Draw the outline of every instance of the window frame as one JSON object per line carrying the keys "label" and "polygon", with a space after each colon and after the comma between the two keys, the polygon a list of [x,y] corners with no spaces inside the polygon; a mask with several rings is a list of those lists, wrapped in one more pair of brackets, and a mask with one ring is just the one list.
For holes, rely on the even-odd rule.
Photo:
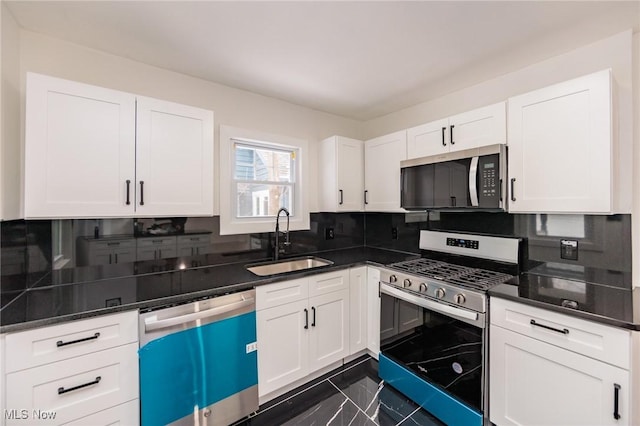
{"label": "window frame", "polygon": [[303,139],[286,136],[270,134],[265,132],[220,125],[220,154],[219,158],[220,182],[219,204],[220,230],[220,235],[244,234],[260,232],[274,232],[276,220],[275,216],[245,217],[236,217],[237,203],[237,198],[235,172],[235,155],[234,144],[239,143],[251,146],[260,146],[270,149],[295,150],[295,167],[292,171],[293,191],[292,195],[293,201],[292,214],[289,218],[289,230],[310,230],[309,207],[309,192],[308,188],[309,176],[308,142]]}

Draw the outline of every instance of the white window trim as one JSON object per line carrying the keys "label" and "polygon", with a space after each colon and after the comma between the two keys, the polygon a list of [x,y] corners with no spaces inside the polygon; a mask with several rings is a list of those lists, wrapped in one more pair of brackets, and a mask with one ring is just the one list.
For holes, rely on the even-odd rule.
{"label": "white window trim", "polygon": [[302,139],[285,136],[270,134],[263,132],[220,125],[220,154],[219,159],[220,181],[220,235],[243,234],[261,232],[273,232],[275,228],[275,218],[271,217],[265,218],[236,218],[234,212],[235,195],[233,191],[233,140],[244,140],[248,142],[267,143],[286,147],[296,147],[298,151],[298,166],[295,171],[296,175],[295,179],[294,210],[295,214],[290,217],[289,230],[310,230],[309,207],[309,196],[308,183],[310,179],[309,175],[308,142]]}

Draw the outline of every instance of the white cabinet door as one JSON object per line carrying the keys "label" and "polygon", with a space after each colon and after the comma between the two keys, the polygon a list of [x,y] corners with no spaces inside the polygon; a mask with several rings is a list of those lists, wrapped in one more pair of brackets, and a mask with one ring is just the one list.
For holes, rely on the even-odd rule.
{"label": "white cabinet door", "polygon": [[509,120],[508,124],[510,201],[509,212],[588,213],[608,213],[612,211],[612,171],[611,78],[610,69],[545,88],[509,99]]}
{"label": "white cabinet door", "polygon": [[343,358],[349,354],[349,290],[343,290],[309,298],[310,332],[309,360],[311,371],[319,369]]}
{"label": "white cabinet door", "polygon": [[440,154],[449,152],[450,146],[448,131],[449,133],[449,119],[440,120],[414,127],[407,130],[407,158],[411,159]]}
{"label": "white cabinet door", "polygon": [[365,143],[365,210],[373,211],[405,212],[400,206],[400,161],[405,160],[407,156],[406,131],[398,132],[372,139]]}
{"label": "white cabinet door", "polygon": [[350,269],[349,314],[349,353],[353,354],[367,348],[368,340],[368,328],[367,324],[368,316],[367,310],[368,306],[367,277],[367,267],[361,267]]}
{"label": "white cabinet door", "polygon": [[380,270],[369,267],[367,269],[367,317],[368,339],[367,348],[377,360],[380,349],[380,299],[379,292]]}
{"label": "white cabinet door", "polygon": [[[132,216],[134,212],[135,148],[135,95],[36,74],[28,73],[27,80],[25,144],[25,218],[100,217],[121,217]],[[127,180],[129,184],[129,193],[127,198]]]}
{"label": "white cabinet door", "polygon": [[213,112],[197,108],[144,97],[137,97],[136,184],[136,216],[143,216],[190,216],[213,215]]}
{"label": "white cabinet door", "polygon": [[337,137],[336,151],[337,157],[337,197],[338,195],[337,211],[362,211],[364,199],[363,197],[364,185],[364,149],[362,141],[341,137]]}
{"label": "white cabinet door", "polygon": [[309,370],[309,334],[311,318],[306,299],[300,301],[286,304],[267,309],[257,311],[258,373],[259,395],[264,396],[279,388],[306,376]]}
{"label": "white cabinet door", "polygon": [[449,137],[450,151],[455,151],[496,144],[506,144],[506,106],[505,101],[497,104],[487,106],[453,116],[449,118]]}
{"label": "white cabinet door", "polygon": [[[619,368],[496,326],[490,326],[490,420],[497,425],[576,425],[585,426],[626,425],[630,424],[629,372]],[[614,419],[616,392],[618,392],[618,407],[619,419]]]}

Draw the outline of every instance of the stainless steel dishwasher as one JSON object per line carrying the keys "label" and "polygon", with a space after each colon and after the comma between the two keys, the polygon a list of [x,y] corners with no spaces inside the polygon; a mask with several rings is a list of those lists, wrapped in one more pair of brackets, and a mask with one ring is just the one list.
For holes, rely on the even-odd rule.
{"label": "stainless steel dishwasher", "polygon": [[255,289],[176,306],[141,313],[139,318],[140,338],[139,360],[140,366],[140,388],[141,422],[142,426],[163,425],[227,425],[248,415],[258,409]]}

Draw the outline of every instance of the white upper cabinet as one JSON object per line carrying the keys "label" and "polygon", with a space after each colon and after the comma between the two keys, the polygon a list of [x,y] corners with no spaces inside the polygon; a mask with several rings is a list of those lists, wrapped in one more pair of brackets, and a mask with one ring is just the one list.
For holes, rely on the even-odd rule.
{"label": "white upper cabinet", "polygon": [[364,206],[364,145],[362,141],[339,136],[333,136],[321,142],[318,168],[319,172],[320,200],[319,205],[321,211],[335,212],[342,211],[362,211]]}
{"label": "white upper cabinet", "polygon": [[408,159],[417,158],[483,146],[498,144],[506,144],[506,119],[505,102],[491,105],[411,128],[407,130],[407,149]]}
{"label": "white upper cabinet", "polygon": [[213,215],[213,112],[205,110],[142,97],[131,94],[41,75],[29,73],[27,79],[26,133],[25,142],[25,218],[119,217],[136,216],[192,216]]}
{"label": "white upper cabinet", "polygon": [[136,191],[137,197],[136,216],[186,216],[211,215],[213,211],[213,112],[198,108],[137,96]]}
{"label": "white upper cabinet", "polygon": [[131,94],[35,74],[28,74],[26,102],[25,155],[25,218],[83,217],[114,217],[127,216],[133,213],[135,169],[135,96]]}
{"label": "white upper cabinet", "polygon": [[508,102],[509,172],[509,212],[584,213],[609,213],[613,212],[612,195],[612,108],[611,73],[609,69],[511,98]]}
{"label": "white upper cabinet", "polygon": [[365,210],[369,211],[392,212],[405,212],[400,206],[400,162],[407,159],[407,132],[404,130],[375,138],[365,142],[365,192],[364,196]]}

